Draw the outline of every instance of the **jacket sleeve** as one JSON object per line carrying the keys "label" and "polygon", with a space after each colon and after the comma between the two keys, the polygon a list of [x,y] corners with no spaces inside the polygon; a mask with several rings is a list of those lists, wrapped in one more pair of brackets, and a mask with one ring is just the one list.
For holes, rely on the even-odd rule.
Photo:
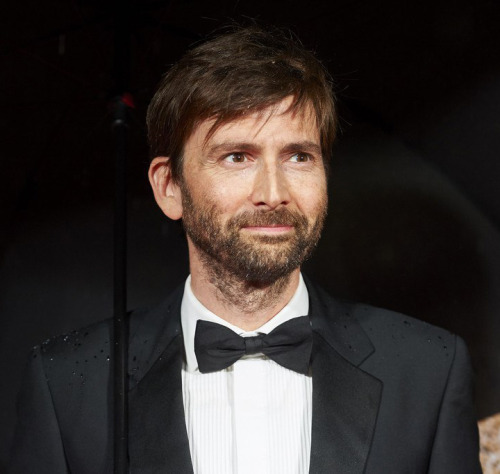
{"label": "jacket sleeve", "polygon": [[40,348],[34,348],[32,355],[18,399],[18,416],[8,473],[13,474],[68,474],[68,470],[58,423],[44,369]]}
{"label": "jacket sleeve", "polygon": [[457,337],[454,359],[449,372],[445,391],[443,395],[437,428],[433,445],[429,469],[429,474],[442,474],[446,473],[463,474],[476,474],[482,472],[479,460],[479,439],[477,421],[473,402],[472,385],[472,371],[467,349],[463,340]]}

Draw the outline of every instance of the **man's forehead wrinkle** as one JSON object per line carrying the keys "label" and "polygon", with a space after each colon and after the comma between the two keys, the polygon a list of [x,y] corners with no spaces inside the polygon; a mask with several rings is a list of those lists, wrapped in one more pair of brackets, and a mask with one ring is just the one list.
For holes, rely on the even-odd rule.
{"label": "man's forehead wrinkle", "polygon": [[[210,133],[214,123],[213,119],[201,123],[197,132],[203,135],[201,147],[205,152],[214,153],[223,149],[233,148],[232,152],[238,149],[262,149],[266,143],[259,141],[259,135],[273,116],[291,114],[296,119],[296,130],[290,129],[290,140],[280,138],[281,143],[275,145],[280,148],[307,148],[312,151],[321,153],[320,135],[315,118],[315,114],[311,112],[311,108],[296,110],[292,110],[288,107],[283,111],[278,113],[278,103],[273,110],[266,109],[266,113],[256,113],[251,116],[244,117],[221,125],[214,133]],[[238,129],[242,122],[246,122],[243,132]],[[269,138],[275,143],[272,134]],[[230,133],[236,128],[237,133]],[[249,129],[255,132],[249,133]]]}
{"label": "man's forehead wrinkle", "polygon": [[296,119],[300,120],[301,125],[300,129],[303,129],[307,124],[312,122],[316,128],[318,126],[315,113],[314,108],[310,102],[303,103],[296,100],[292,97],[288,97],[262,110],[256,112],[256,124],[261,123],[255,135],[255,138],[269,121],[272,118],[277,115],[282,116],[289,114],[291,115],[292,119]]}
{"label": "man's forehead wrinkle", "polygon": [[[253,138],[256,138],[262,130],[272,117],[276,115],[278,110],[283,103],[283,101],[271,106],[267,108],[257,112],[257,116],[256,118],[255,125],[260,124],[255,133]],[[288,111],[289,107],[287,107],[283,114]]]}
{"label": "man's forehead wrinkle", "polygon": [[[241,125],[241,122],[249,119],[247,117],[240,120],[231,121],[223,125],[212,135],[206,135],[203,142],[205,148],[211,148],[214,146],[218,146],[219,143],[225,143],[248,142],[248,139],[254,140],[258,140],[259,136],[271,119],[273,115],[265,115],[267,116],[255,117],[254,123],[246,125],[244,134],[245,138],[224,140],[224,135],[232,129]],[[318,135],[318,143],[319,141],[319,131],[316,126],[315,122],[309,122],[308,118],[304,117],[304,120],[300,120],[295,131],[305,135],[311,135],[307,132],[313,130],[314,135]],[[306,141],[298,139],[299,142]],[[251,134],[248,130],[252,130]]]}
{"label": "man's forehead wrinkle", "polygon": [[195,131],[203,126],[207,130],[203,140],[205,148],[213,137],[219,133],[221,129],[230,128],[242,121],[254,118],[256,130],[253,139],[257,136],[273,116],[291,114],[292,118],[298,118],[301,122],[302,128],[309,124],[313,125],[319,132],[316,113],[313,104],[309,101],[298,101],[294,96],[289,96],[280,101],[262,108],[250,109],[246,112],[231,119],[227,120],[219,121],[219,117],[215,116],[199,121],[194,128]]}

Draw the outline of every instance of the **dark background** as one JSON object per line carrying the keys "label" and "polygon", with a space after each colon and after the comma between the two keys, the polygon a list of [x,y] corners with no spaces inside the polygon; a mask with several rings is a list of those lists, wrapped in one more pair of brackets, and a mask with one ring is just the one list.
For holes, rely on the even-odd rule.
{"label": "dark background", "polygon": [[[172,225],[156,208],[146,180],[148,161],[144,123],[145,109],[163,72],[195,41],[230,21],[247,22],[251,19],[292,28],[308,47],[317,51],[335,78],[342,125],[332,164],[330,214],[322,243],[305,270],[334,294],[398,310],[456,332],[468,342],[477,376],[476,394],[479,417],[500,411],[500,351],[498,343],[500,324],[500,185],[500,46],[499,9],[497,0],[345,1],[177,1],[133,1],[130,90],[135,102],[129,129],[129,308],[156,303],[173,286],[183,281],[187,273],[186,246],[178,226]],[[112,315],[112,244],[113,144],[110,103],[117,82],[113,79],[114,5],[105,1],[21,0],[5,7],[0,35],[1,205],[0,264],[1,363],[0,473],[5,463],[15,421],[15,398],[30,347],[55,334],[81,327]]]}

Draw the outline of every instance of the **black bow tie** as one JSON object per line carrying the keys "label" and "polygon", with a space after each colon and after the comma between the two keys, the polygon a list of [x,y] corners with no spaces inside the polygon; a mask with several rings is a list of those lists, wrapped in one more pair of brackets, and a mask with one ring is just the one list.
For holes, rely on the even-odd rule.
{"label": "black bow tie", "polygon": [[201,320],[197,321],[195,336],[195,352],[200,373],[208,373],[218,371],[226,368],[232,365],[244,355],[262,353],[285,368],[307,375],[309,370],[309,365],[312,348],[312,332],[308,316],[304,316],[289,320],[277,327],[269,333],[251,337],[242,337],[226,327],[216,323]]}

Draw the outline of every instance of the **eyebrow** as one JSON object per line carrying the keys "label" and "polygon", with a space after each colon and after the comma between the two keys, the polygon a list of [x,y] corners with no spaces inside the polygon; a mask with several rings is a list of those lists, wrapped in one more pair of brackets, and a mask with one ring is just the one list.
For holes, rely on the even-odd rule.
{"label": "eyebrow", "polygon": [[314,153],[319,155],[323,154],[320,145],[315,142],[305,140],[307,141],[303,141],[297,142],[287,144],[282,150],[283,153],[299,152],[303,151],[304,152]]}
{"label": "eyebrow", "polygon": [[[225,142],[213,144],[207,148],[207,153],[210,155],[216,154],[221,152],[236,151],[243,151],[248,150],[254,152],[259,152],[262,147],[250,142],[241,142],[238,141],[234,142]],[[320,145],[313,141],[306,140],[298,142],[287,143],[280,149],[280,153],[305,152],[314,153],[320,155],[322,154]]]}

